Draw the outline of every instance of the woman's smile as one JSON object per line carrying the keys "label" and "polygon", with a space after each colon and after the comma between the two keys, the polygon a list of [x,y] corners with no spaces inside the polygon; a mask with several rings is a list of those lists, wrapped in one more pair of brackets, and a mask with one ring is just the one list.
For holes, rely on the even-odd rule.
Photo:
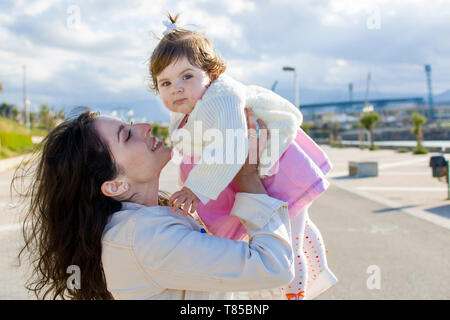
{"label": "woman's smile", "polygon": [[153,152],[160,148],[162,144],[162,141],[159,140],[155,138],[154,139],[151,150]]}

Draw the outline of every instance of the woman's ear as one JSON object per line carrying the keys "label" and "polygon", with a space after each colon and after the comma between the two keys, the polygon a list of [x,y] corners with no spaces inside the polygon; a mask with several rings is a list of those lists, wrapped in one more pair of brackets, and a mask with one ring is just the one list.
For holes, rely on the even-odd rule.
{"label": "woman's ear", "polygon": [[121,179],[114,179],[116,180],[107,181],[102,184],[101,189],[102,192],[105,196],[110,197],[117,197],[125,193],[129,188],[129,186],[127,182]]}

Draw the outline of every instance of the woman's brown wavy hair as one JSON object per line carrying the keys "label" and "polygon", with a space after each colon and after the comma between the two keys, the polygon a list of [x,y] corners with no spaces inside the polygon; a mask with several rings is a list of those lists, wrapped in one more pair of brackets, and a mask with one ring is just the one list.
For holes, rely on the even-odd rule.
{"label": "woman's brown wavy hair", "polygon": [[[186,57],[190,64],[201,69],[206,72],[213,81],[219,77],[226,69],[226,63],[215,51],[212,43],[204,36],[197,32],[177,27],[177,29],[170,30],[160,41],[152,53],[150,60],[150,73],[152,80],[151,88],[158,93],[157,77],[167,66],[181,58]],[[179,14],[174,17],[169,13],[168,17],[172,24],[178,22]]]}
{"label": "woman's brown wavy hair", "polygon": [[[51,131],[41,143],[34,156],[37,161],[22,164],[16,171],[11,186],[28,204],[23,225],[23,235],[25,243],[18,256],[19,265],[25,253],[27,259],[26,263],[31,265],[33,273],[26,283],[26,288],[34,293],[39,300],[49,297],[53,299],[113,299],[107,288],[101,260],[102,245],[101,240],[104,228],[112,214],[121,209],[121,203],[101,193],[101,186],[103,182],[114,179],[119,171],[107,145],[99,136],[94,127],[94,121],[98,114],[90,111],[85,111],[75,119],[64,122]],[[67,267],[77,265],[81,273],[80,289],[74,288],[67,283],[71,275]],[[24,178],[31,178],[31,183],[24,188]],[[160,205],[164,205],[166,198],[160,196]]]}

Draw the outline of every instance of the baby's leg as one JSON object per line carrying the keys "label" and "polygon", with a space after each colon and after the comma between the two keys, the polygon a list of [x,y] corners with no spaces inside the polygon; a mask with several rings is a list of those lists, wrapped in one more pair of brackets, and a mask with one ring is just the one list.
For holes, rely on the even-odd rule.
{"label": "baby's leg", "polygon": [[307,211],[304,207],[291,221],[291,227],[292,245],[294,253],[294,262],[295,276],[293,280],[289,285],[284,287],[283,290],[285,292],[287,300],[303,300],[304,298],[307,287],[308,272],[306,256],[303,249],[304,243],[305,220]]}
{"label": "baby's leg", "polygon": [[305,298],[309,300],[316,297],[337,283],[337,279],[328,266],[326,256],[327,251],[321,234],[319,230],[313,222],[309,218],[307,210],[305,211],[305,229],[304,250],[307,260],[308,277],[307,282],[307,289],[305,292]]}

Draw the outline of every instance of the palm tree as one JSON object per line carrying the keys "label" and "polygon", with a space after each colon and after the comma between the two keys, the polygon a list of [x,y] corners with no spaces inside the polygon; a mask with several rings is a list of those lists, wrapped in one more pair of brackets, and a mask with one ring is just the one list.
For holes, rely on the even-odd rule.
{"label": "palm tree", "polygon": [[314,124],[310,123],[303,122],[300,127],[301,127],[302,130],[307,134],[309,134],[310,129],[314,126],[312,125]]}
{"label": "palm tree", "polygon": [[338,121],[334,121],[331,125],[332,125],[330,131],[330,136],[333,143],[332,147],[333,146],[336,147],[336,146],[340,146],[341,142],[338,141],[342,141],[339,138],[339,130],[340,124]]}
{"label": "palm tree", "polygon": [[379,114],[376,112],[369,112],[371,113],[366,113],[361,117],[359,121],[363,128],[369,131],[370,139],[370,150],[374,150],[374,138],[373,129],[376,124],[379,120]]}
{"label": "palm tree", "polygon": [[416,147],[413,152],[416,154],[424,154],[428,153],[428,150],[422,146],[423,136],[423,129],[422,131],[423,124],[425,124],[427,120],[428,119],[423,116],[422,116],[416,112],[414,112],[412,116],[412,120],[413,126],[411,133],[415,135],[417,138],[417,143]]}

